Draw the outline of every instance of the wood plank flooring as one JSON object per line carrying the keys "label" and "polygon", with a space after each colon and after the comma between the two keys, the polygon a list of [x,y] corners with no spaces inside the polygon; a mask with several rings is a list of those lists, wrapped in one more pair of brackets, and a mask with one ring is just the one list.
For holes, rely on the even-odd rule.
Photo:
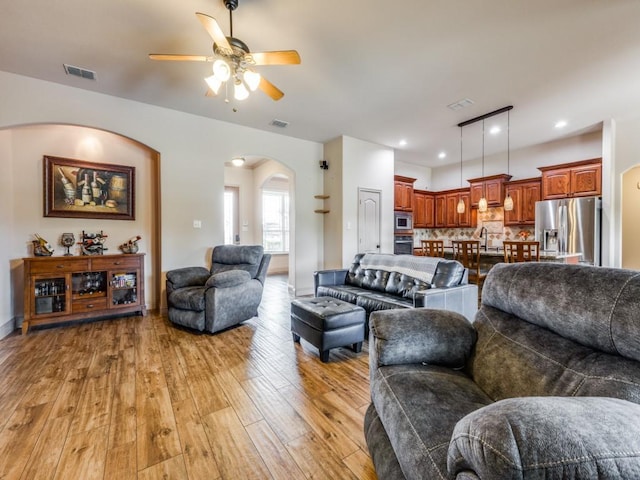
{"label": "wood plank flooring", "polygon": [[192,479],[376,479],[364,439],[363,418],[369,402],[368,359],[367,344],[359,355],[346,348],[332,350],[329,364],[320,363],[317,350],[305,341],[295,345],[290,335],[290,302],[284,277],[268,277],[259,316],[236,328],[214,335],[196,334],[174,327],[162,316],[129,317],[32,331],[26,336],[14,334],[0,341],[0,479],[39,479]]}

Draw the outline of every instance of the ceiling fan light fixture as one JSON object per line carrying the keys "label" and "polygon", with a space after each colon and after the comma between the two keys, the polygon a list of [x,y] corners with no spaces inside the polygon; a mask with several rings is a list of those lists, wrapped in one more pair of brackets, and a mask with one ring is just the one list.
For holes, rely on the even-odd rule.
{"label": "ceiling fan light fixture", "polygon": [[215,74],[205,78],[206,83],[213,92],[213,93],[217,95],[218,94],[223,82],[215,75]]}
{"label": "ceiling fan light fixture", "polygon": [[218,59],[213,63],[213,73],[218,77],[221,82],[227,81],[230,77],[231,73],[231,69],[229,65],[224,60]]}
{"label": "ceiling fan light fixture", "polygon": [[254,71],[250,70],[246,70],[243,75],[244,80],[251,91],[255,91],[258,87],[260,83],[261,78],[260,74]]}
{"label": "ceiling fan light fixture", "polygon": [[234,86],[234,98],[239,101],[240,101],[244,100],[249,97],[249,92],[242,82],[238,80],[237,80]]}

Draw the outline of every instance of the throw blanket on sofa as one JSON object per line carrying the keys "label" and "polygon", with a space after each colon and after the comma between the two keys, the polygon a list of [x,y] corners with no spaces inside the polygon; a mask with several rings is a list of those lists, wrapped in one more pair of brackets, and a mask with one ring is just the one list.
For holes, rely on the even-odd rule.
{"label": "throw blanket on sofa", "polygon": [[441,259],[437,258],[406,255],[378,254],[365,254],[360,261],[361,268],[368,269],[374,269],[404,274],[422,281],[431,284],[434,275],[438,264]]}

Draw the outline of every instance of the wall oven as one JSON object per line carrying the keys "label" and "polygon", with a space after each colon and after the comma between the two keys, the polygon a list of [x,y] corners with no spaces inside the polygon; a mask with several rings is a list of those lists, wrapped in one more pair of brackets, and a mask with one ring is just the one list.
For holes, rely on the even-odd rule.
{"label": "wall oven", "polygon": [[412,214],[404,212],[395,212],[394,219],[395,217],[394,224],[394,229],[396,233],[410,233],[412,230]]}
{"label": "wall oven", "polygon": [[394,242],[394,254],[399,255],[397,254],[413,255],[413,235],[395,235]]}

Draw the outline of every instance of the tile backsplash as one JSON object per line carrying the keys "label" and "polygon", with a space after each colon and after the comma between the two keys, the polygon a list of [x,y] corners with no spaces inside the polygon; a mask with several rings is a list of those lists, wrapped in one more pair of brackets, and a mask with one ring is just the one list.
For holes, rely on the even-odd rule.
{"label": "tile backsplash", "polygon": [[534,233],[534,226],[528,226],[517,227],[513,226],[504,226],[504,211],[502,207],[493,207],[482,213],[478,212],[478,224],[476,228],[443,228],[421,229],[414,229],[414,247],[420,247],[420,240],[435,239],[440,239],[444,240],[447,246],[451,240],[480,240],[480,233],[483,226],[487,229],[487,247],[501,247],[504,240],[517,240],[528,234],[529,239],[533,239]]}

